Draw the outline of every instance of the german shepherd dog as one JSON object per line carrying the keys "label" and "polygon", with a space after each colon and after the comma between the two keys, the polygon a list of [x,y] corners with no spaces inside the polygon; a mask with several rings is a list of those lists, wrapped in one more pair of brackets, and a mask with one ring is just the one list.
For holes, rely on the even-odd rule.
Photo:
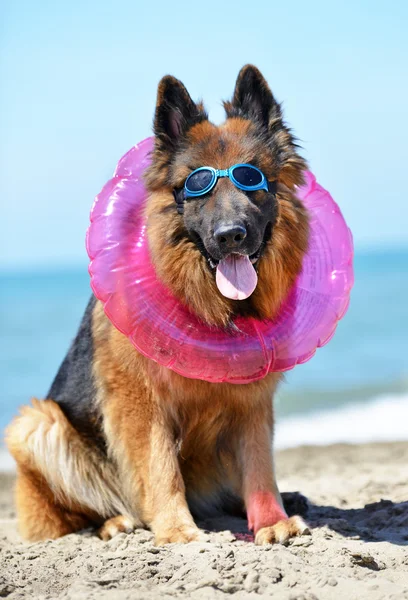
{"label": "german shepherd dog", "polygon": [[[7,445],[17,464],[16,498],[21,535],[32,541],[58,537],[96,524],[103,540],[141,526],[151,528],[157,545],[201,539],[201,532],[193,519],[236,511],[245,513],[258,545],[284,541],[307,530],[301,516],[288,516],[276,484],[272,451],[274,419],[272,399],[282,374],[271,373],[261,380],[246,384],[213,383],[185,378],[141,355],[105,315],[101,303],[92,296],[75,339],[45,399],[24,407],[7,430]],[[239,72],[232,100],[224,103],[227,119],[219,127],[210,122],[202,104],[195,104],[181,81],[167,75],[159,82],[154,124],[155,139],[151,166],[146,170],[147,206],[147,234],[151,258],[159,278],[202,322],[222,328],[231,327],[234,317],[241,315],[262,319],[273,319],[300,271],[308,243],[308,213],[295,195],[295,186],[300,185],[306,164],[283,120],[281,108],[258,69],[248,64]],[[243,191],[227,177],[220,179],[208,195],[183,201],[183,211],[175,200],[191,172],[204,165],[223,170],[241,162],[256,166],[269,182],[268,190]],[[236,262],[236,276],[244,281],[249,259],[257,280],[254,292],[244,299],[227,298],[217,280],[219,265]]]}

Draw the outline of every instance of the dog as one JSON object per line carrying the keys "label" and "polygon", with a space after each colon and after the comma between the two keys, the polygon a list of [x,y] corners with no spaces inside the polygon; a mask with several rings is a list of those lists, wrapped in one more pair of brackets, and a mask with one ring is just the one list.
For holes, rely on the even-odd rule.
{"label": "dog", "polygon": [[[157,545],[198,540],[202,534],[195,520],[211,515],[226,513],[246,514],[257,545],[283,542],[306,531],[307,527],[301,515],[287,516],[277,485],[272,452],[274,422],[272,397],[283,374],[274,372],[255,382],[244,384],[214,383],[186,378],[143,356],[109,321],[100,302],[91,297],[77,335],[46,397],[22,408],[6,432],[7,445],[17,464],[16,500],[20,533],[30,541],[54,538],[95,525],[102,540],[145,526],[153,532]],[[236,316],[273,320],[301,270],[309,236],[308,213],[295,194],[307,166],[283,118],[282,111],[260,71],[250,64],[240,70],[231,102],[224,102],[226,121],[218,127],[209,121],[202,103],[195,103],[180,80],[166,75],[159,83],[154,122],[154,145],[152,161],[145,174],[147,231],[150,254],[158,277],[180,301],[204,323],[228,330]],[[207,165],[224,170],[238,164],[253,164],[268,180],[268,189],[242,190],[226,177],[220,178],[210,192],[193,199],[181,194],[187,179],[196,169]],[[247,265],[249,259],[257,285],[253,292],[240,299],[224,291],[217,277],[222,265],[243,261]]]}

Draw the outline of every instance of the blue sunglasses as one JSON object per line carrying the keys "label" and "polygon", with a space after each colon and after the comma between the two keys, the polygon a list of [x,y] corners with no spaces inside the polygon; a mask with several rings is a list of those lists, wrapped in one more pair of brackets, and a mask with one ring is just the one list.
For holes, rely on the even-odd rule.
{"label": "blue sunglasses", "polygon": [[206,166],[194,170],[187,178],[184,185],[184,197],[187,199],[201,196],[206,194],[212,190],[216,184],[219,178],[228,177],[236,187],[244,191],[269,190],[268,182],[263,173],[257,168],[249,164],[236,164],[227,169],[221,170]]}

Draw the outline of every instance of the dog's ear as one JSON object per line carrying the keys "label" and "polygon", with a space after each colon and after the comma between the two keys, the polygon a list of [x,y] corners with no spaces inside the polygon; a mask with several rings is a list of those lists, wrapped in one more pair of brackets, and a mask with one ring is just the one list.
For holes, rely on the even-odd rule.
{"label": "dog's ear", "polygon": [[231,102],[224,102],[224,106],[228,117],[241,117],[250,119],[267,128],[272,115],[280,114],[280,107],[278,103],[275,99],[266,81],[259,70],[254,65],[246,65],[241,70],[238,75],[232,100]]}
{"label": "dog's ear", "polygon": [[239,72],[233,97],[230,102],[224,102],[224,107],[228,118],[238,117],[250,120],[255,123],[260,131],[266,134],[268,143],[280,172],[280,179],[288,188],[303,183],[303,172],[306,168],[306,163],[297,152],[298,145],[290,130],[284,122],[281,107],[274,97],[266,81],[258,69],[252,65],[246,65]]}
{"label": "dog's ear", "polygon": [[174,146],[186,132],[192,126],[208,118],[206,113],[201,103],[199,104],[194,103],[182,82],[175,78],[169,75],[162,78],[159,84],[158,89],[156,109],[154,121],[154,134],[163,142]]}

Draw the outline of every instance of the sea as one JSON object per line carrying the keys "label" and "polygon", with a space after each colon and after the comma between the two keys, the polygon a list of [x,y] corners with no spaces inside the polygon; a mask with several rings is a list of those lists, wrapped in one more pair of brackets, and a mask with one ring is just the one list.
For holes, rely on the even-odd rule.
{"label": "sea", "polygon": [[[355,253],[355,283],[348,312],[338,326],[334,338],[307,363],[287,373],[276,398],[276,447],[284,448],[307,444],[351,443],[373,441],[408,440],[408,248],[403,250],[376,250]],[[85,265],[84,268],[1,272],[0,277],[0,326],[1,338],[0,373],[0,468],[12,468],[12,462],[2,446],[4,428],[18,411],[18,407],[34,397],[43,398],[74,336],[90,294],[89,276]]]}

